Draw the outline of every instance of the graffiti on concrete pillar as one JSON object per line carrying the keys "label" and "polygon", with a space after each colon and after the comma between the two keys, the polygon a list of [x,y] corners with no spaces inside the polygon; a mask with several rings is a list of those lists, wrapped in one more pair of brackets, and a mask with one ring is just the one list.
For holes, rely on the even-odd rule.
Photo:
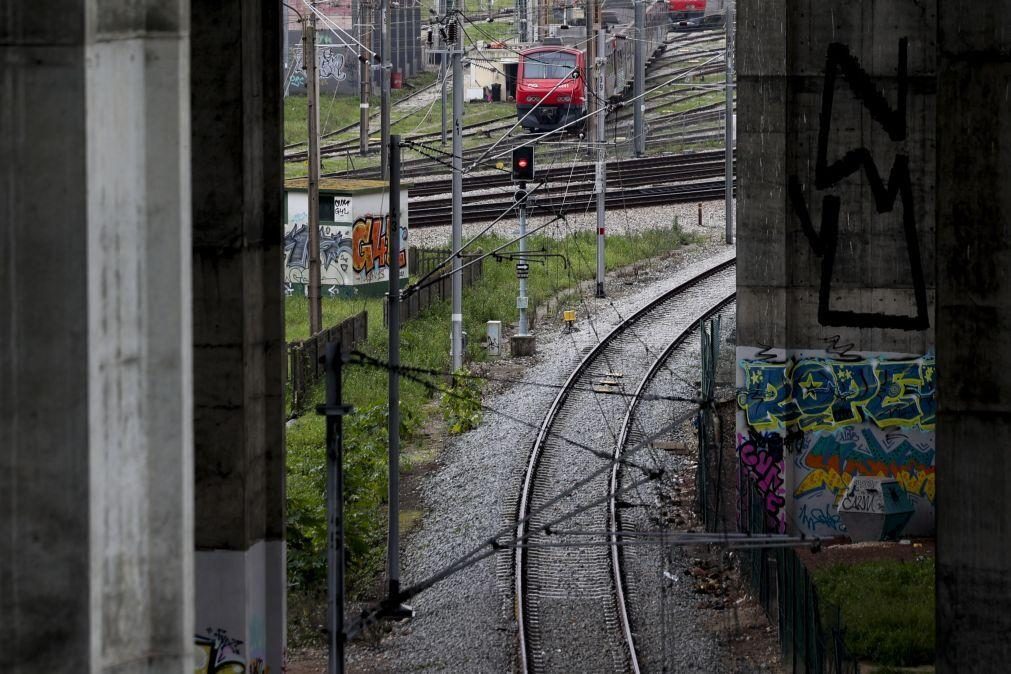
{"label": "graffiti on concrete pillar", "polygon": [[243,641],[229,637],[227,630],[207,628],[205,635],[196,635],[194,640],[195,648],[194,674],[269,674],[270,669],[264,662],[262,658],[257,657],[247,663],[242,651]]}
{"label": "graffiti on concrete pillar", "polygon": [[740,468],[741,485],[751,484],[761,498],[766,521],[772,525],[766,527],[773,532],[780,533],[785,531],[785,522],[783,508],[785,504],[784,453],[784,444],[783,437],[777,433],[761,433],[751,432],[747,438],[739,434],[737,450]]}
{"label": "graffiti on concrete pillar", "polygon": [[864,358],[842,361],[831,358],[792,358],[782,362],[747,359],[739,363],[744,375],[743,385],[738,391],[738,403],[749,426],[764,431],[787,428],[801,431],[830,430],[864,422],[883,428],[892,426],[929,430],[934,427],[936,418],[936,383],[935,360],[931,355],[913,359]]}
{"label": "graffiti on concrete pillar", "polygon": [[878,214],[891,213],[897,200],[901,202],[903,237],[910,270],[915,306],[912,314],[842,310],[832,306],[833,284],[839,240],[841,198],[828,192],[822,198],[820,229],[815,229],[800,179],[796,175],[790,176],[788,190],[793,207],[812,250],[822,259],[819,292],[818,319],[821,325],[925,330],[929,325],[927,296],[914,213],[909,157],[897,151],[886,185],[868,147],[854,147],[829,164],[828,153],[836,80],[841,76],[854,96],[896,144],[906,140],[907,62],[907,41],[904,37],[898,44],[897,102],[894,110],[884,95],[876,86],[846,45],[832,42],[828,48],[819,125],[814,188],[820,192],[830,190],[848,177],[861,171],[871,189]]}

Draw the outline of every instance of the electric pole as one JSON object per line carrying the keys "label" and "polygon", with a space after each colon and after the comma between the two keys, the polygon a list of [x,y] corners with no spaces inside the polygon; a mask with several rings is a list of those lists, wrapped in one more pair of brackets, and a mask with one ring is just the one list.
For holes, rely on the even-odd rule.
{"label": "electric pole", "polygon": [[462,277],[460,252],[462,245],[462,155],[463,151],[462,130],[463,103],[464,93],[462,66],[463,40],[459,24],[459,15],[455,13],[449,24],[449,47],[452,51],[453,91],[452,197],[452,227],[451,244],[454,254],[452,266],[453,271],[451,280],[452,296],[451,344],[452,368],[454,372],[462,367],[463,359]]}
{"label": "electric pole", "polygon": [[586,100],[588,117],[585,124],[587,138],[595,138],[596,120],[596,110],[599,104],[593,95],[595,84],[595,76],[597,71],[595,30],[600,27],[596,17],[596,4],[598,0],[586,0],[584,12],[586,55],[586,78],[584,85],[587,90]]}
{"label": "electric pole", "polygon": [[400,355],[400,278],[399,263],[400,243],[399,228],[400,206],[400,137],[392,134],[388,148],[390,165],[389,218],[387,232],[389,258],[387,264],[389,279],[387,304],[388,310],[388,345],[389,349],[388,392],[388,431],[389,441],[388,464],[388,598],[392,601],[398,596],[400,588],[399,541],[399,379]]}
{"label": "electric pole", "polygon": [[645,69],[645,5],[644,0],[635,0],[634,8],[635,14],[635,21],[634,82],[633,98],[634,102],[633,114],[634,118],[633,135],[633,147],[635,157],[642,157],[645,153],[645,140],[644,117],[645,104],[644,97]]}
{"label": "electric pole", "polygon": [[[446,145],[447,139],[447,65],[446,61],[447,53],[446,48],[441,29],[437,35],[437,45],[440,50],[439,58],[440,64],[441,94],[441,142],[443,146]],[[446,0],[439,0],[439,16],[445,17],[446,13]]]}
{"label": "electric pole", "polygon": [[604,103],[605,99],[605,91],[606,33],[598,24],[596,28],[597,48],[596,78],[598,117],[596,122],[597,140],[596,202],[597,230],[597,252],[596,297],[604,298],[605,258],[606,160],[605,148],[606,140],[606,119],[607,107]]}
{"label": "electric pole", "polygon": [[303,63],[306,70],[308,133],[308,183],[307,188],[308,210],[309,278],[308,299],[310,336],[322,331],[321,287],[319,213],[319,183],[320,161],[319,138],[319,83],[316,50],[316,18],[314,12],[308,12],[303,22]]}
{"label": "electric pole", "polygon": [[391,58],[392,54],[391,33],[391,22],[390,0],[380,0],[381,6],[381,57],[380,61],[381,83],[381,173],[380,180],[389,180],[389,165],[387,148],[389,148],[390,134],[390,82],[392,65]]}
{"label": "electric pole", "polygon": [[372,49],[371,39],[372,33],[372,9],[371,0],[360,0],[359,9],[360,13],[359,30],[359,40],[363,45],[360,51],[360,154],[365,157],[369,151],[369,130],[371,78],[371,64],[370,53]]}
{"label": "electric pole", "polygon": [[519,257],[517,266],[519,281],[519,294],[517,300],[517,305],[519,312],[519,319],[518,334],[526,337],[529,333],[527,311],[528,304],[527,289],[527,276],[529,268],[526,256],[527,247],[526,230],[527,199],[526,182],[520,182],[517,196],[521,198],[518,208],[519,236]]}
{"label": "electric pole", "polygon": [[726,40],[725,58],[726,62],[726,86],[725,163],[725,210],[726,244],[732,244],[734,240],[733,178],[734,157],[733,148],[734,124],[734,91],[733,74],[734,26],[735,20],[732,0],[727,0],[724,9],[725,18]]}

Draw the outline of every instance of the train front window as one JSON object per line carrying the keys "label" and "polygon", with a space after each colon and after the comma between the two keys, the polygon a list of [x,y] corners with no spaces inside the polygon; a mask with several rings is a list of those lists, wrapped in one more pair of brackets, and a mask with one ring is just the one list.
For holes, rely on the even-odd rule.
{"label": "train front window", "polygon": [[540,52],[524,57],[524,77],[530,79],[559,79],[569,76],[576,66],[576,55],[565,52]]}

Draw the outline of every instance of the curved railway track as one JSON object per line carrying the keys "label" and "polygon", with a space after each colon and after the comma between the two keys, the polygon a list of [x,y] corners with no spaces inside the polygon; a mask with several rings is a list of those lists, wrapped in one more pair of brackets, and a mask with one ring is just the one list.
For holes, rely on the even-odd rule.
{"label": "curved railway track", "polygon": [[[642,429],[636,428],[637,414],[644,394],[653,384],[658,375],[667,365],[675,351],[682,347],[687,339],[696,334],[698,321],[681,332],[658,355],[644,376],[631,399],[618,436],[610,475],[608,509],[608,531],[622,533],[623,529],[618,502],[618,496],[622,490],[622,480],[621,461],[626,447],[634,446],[645,439]],[[636,643],[637,631],[634,627],[629,608],[630,601],[625,578],[624,546],[618,545],[617,536],[611,535],[609,548],[612,574],[622,630],[626,642],[632,645],[631,669],[637,674],[641,671]],[[725,297],[701,316],[701,320],[707,320],[736,301],[736,291]]]}
{"label": "curved railway track", "polygon": [[[624,412],[625,396],[594,396],[594,386],[603,376],[638,382],[651,371],[642,364],[642,354],[665,350],[665,330],[682,336],[693,329],[699,319],[727,300],[727,289],[732,287],[736,260],[732,258],[707,269],[667,291],[624,320],[585,355],[551,405],[541,425],[529,457],[518,501],[514,566],[515,610],[519,628],[519,659],[522,672],[570,671],[575,662],[581,671],[638,671],[635,642],[625,604],[620,564],[611,558],[609,545],[552,545],[563,532],[554,526],[564,521],[561,529],[607,532],[612,521],[611,508],[616,492],[613,459],[618,437],[603,432],[607,419]],[[570,451],[562,438],[578,437],[583,442],[606,448],[595,456]],[[587,423],[587,409],[598,408],[602,418],[594,428]],[[615,367],[628,368],[622,375],[612,371]]]}

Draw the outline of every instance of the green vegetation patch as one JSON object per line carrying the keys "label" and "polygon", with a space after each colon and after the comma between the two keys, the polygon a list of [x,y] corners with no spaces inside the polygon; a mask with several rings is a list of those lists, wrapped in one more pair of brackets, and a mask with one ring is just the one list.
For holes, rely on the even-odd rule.
{"label": "green vegetation patch", "polygon": [[924,557],[912,562],[894,561],[879,561],[848,565],[840,564],[813,572],[821,599],[823,617],[830,610],[825,604],[826,600],[839,607],[845,631],[845,643],[851,654],[859,659],[893,667],[907,667],[933,663],[935,655],[935,565],[933,557]]}

